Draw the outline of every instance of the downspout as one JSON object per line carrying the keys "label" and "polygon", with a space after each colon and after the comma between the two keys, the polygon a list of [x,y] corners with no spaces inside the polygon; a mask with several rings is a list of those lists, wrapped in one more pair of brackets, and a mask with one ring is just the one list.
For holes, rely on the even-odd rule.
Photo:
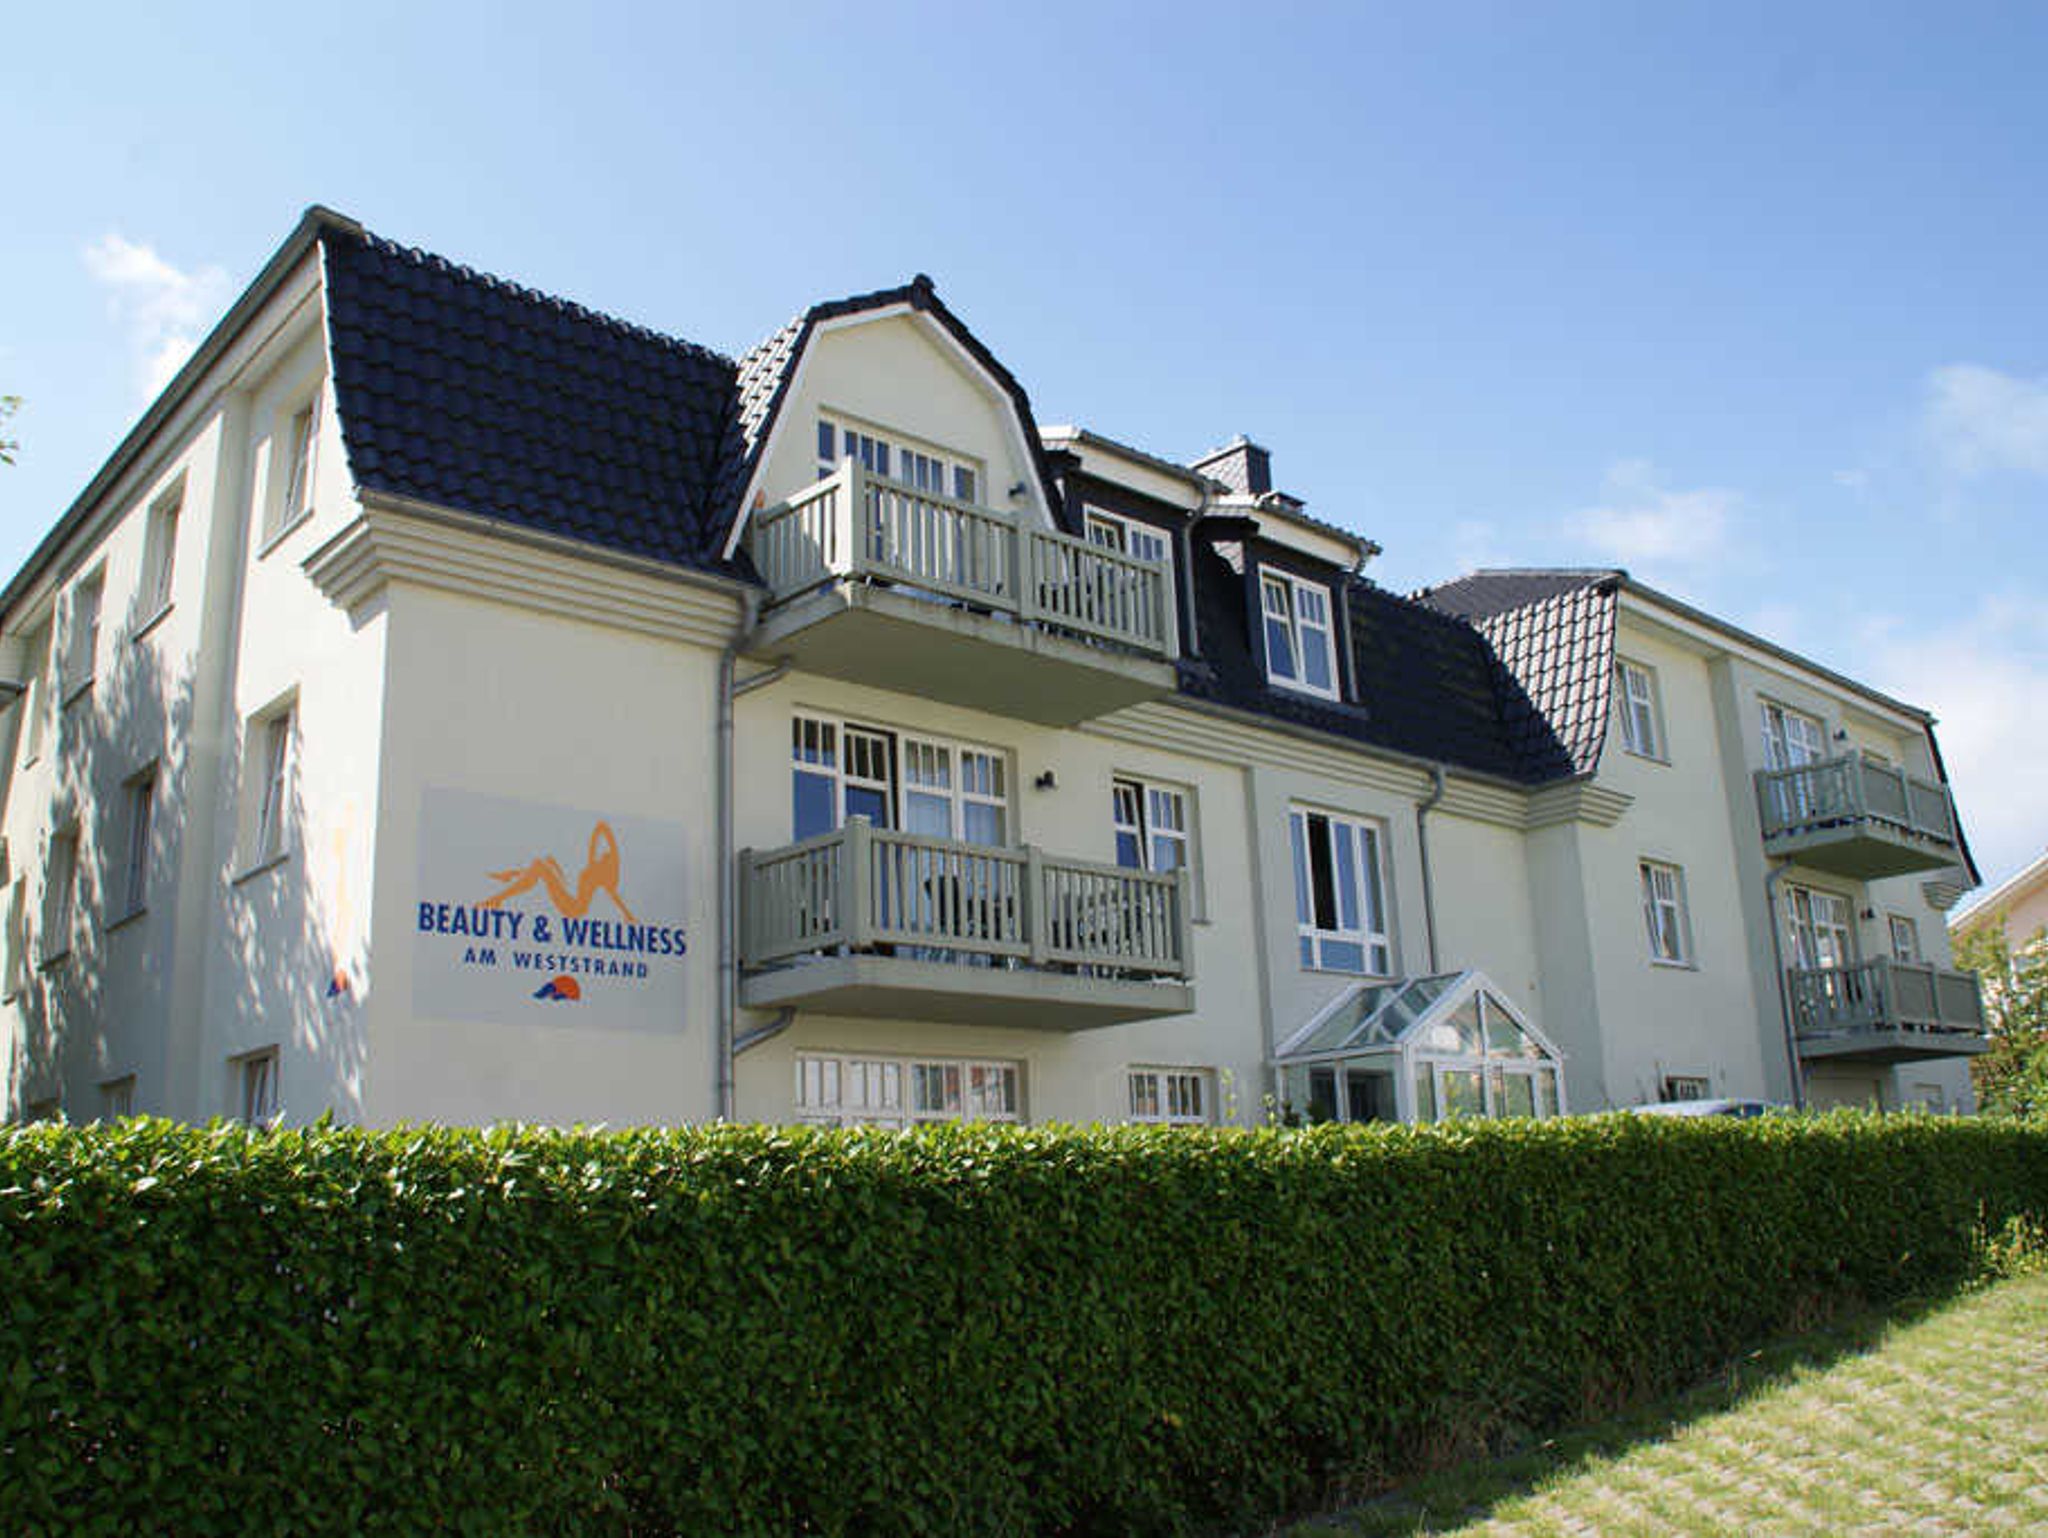
{"label": "downspout", "polygon": [[720,660],[715,776],[717,867],[719,875],[718,926],[717,1093],[719,1120],[731,1120],[734,1100],[734,1065],[733,1036],[737,1015],[737,902],[734,837],[734,702],[737,696],[780,676],[789,669],[786,661],[740,685],[736,679],[737,661],[759,618],[760,596],[751,590],[743,595],[738,625]]}
{"label": "downspout", "polygon": [[1417,804],[1416,821],[1421,874],[1423,910],[1429,973],[1433,975],[1439,970],[1438,938],[1434,909],[1433,879],[1427,832],[1427,818],[1444,797],[1447,787],[1447,770],[1442,762],[1431,764],[1432,788],[1428,796]]}
{"label": "downspout", "polygon": [[1802,1065],[1797,1046],[1796,1028],[1789,997],[1776,895],[1778,884],[1791,868],[1789,864],[1781,863],[1771,867],[1765,882],[1766,912],[1771,934],[1777,995],[1780,1005],[1790,1071],[1794,1108],[1802,1111],[1806,1109],[1806,1094]]}

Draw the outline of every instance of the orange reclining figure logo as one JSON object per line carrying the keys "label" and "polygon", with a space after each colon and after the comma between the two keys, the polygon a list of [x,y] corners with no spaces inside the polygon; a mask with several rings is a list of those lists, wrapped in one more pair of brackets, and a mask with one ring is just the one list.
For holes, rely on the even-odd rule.
{"label": "orange reclining figure logo", "polygon": [[504,885],[478,906],[487,909],[500,908],[509,900],[541,886],[561,917],[573,919],[585,917],[599,892],[605,893],[628,923],[638,922],[619,892],[621,856],[611,825],[601,820],[595,824],[589,840],[588,857],[572,891],[561,864],[552,856],[542,855],[523,866],[490,873],[491,879]]}

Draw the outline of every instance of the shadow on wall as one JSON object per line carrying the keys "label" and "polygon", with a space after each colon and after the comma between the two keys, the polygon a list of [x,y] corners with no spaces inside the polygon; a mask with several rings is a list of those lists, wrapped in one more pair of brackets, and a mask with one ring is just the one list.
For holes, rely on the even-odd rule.
{"label": "shadow on wall", "polygon": [[[236,1055],[268,1045],[280,1048],[288,1118],[309,1121],[327,1109],[345,1121],[360,1115],[365,924],[335,936],[322,911],[348,916],[351,898],[366,907],[368,829],[359,826],[347,848],[308,848],[305,811],[294,774],[288,858],[251,876],[241,812],[262,786],[242,726],[196,721],[193,667],[172,668],[132,619],[102,652],[101,673],[46,720],[39,756],[57,780],[29,847],[10,850],[10,878],[21,878],[21,963],[8,984],[16,1014],[5,1072],[9,1115],[57,1096],[74,1122],[102,1114],[102,1085],[134,1075],[133,1110],[203,1117],[240,1110]],[[49,884],[53,842],[76,836],[75,894],[67,936],[55,933],[63,905]],[[8,796],[21,790],[24,710],[15,709],[7,739]],[[134,841],[141,784],[151,787],[147,837],[138,877]],[[213,837],[193,811],[214,811]],[[318,1103],[296,1104],[319,1085]]]}

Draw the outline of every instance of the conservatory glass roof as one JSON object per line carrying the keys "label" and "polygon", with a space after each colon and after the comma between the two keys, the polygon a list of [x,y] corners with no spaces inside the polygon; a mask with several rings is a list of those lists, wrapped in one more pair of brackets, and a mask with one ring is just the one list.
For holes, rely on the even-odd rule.
{"label": "conservatory glass roof", "polygon": [[1560,1056],[1479,971],[1469,970],[1385,983],[1359,983],[1339,996],[1278,1049],[1280,1062],[1340,1057],[1377,1049],[1401,1047],[1447,1056],[1555,1060]]}

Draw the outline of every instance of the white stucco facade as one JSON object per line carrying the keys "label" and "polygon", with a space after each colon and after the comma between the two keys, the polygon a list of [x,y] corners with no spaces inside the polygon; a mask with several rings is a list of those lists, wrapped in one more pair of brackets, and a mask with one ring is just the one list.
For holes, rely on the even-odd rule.
{"label": "white stucco facade", "polygon": [[[1614,653],[1655,677],[1660,752],[1628,752],[1617,713],[1596,772],[1540,785],[1343,737],[1172,689],[1056,727],[973,701],[972,676],[942,697],[790,664],[755,628],[773,596],[740,576],[612,551],[465,509],[363,491],[334,389],[318,246],[263,280],[12,588],[0,630],[6,674],[29,686],[5,717],[4,839],[12,920],[4,1006],[9,1114],[282,1115],[286,1120],[671,1123],[721,1115],[764,1121],[823,1120],[873,1064],[910,1114],[910,1075],[959,1067],[983,1111],[1037,1121],[1119,1120],[1171,1101],[1184,1120],[1253,1122],[1287,1112],[1275,1052],[1306,1021],[1361,982],[1473,971],[1560,1050],[1564,1106],[1584,1112],[1685,1092],[1786,1101],[1796,1092],[1773,930],[1789,886],[1832,890],[1855,915],[1857,953],[1885,955],[1895,918],[1911,921],[1928,962],[1947,965],[1942,883],[1923,873],[1862,881],[1795,869],[1775,880],[1755,807],[1762,703],[1794,705],[1853,747],[1933,778],[1927,719],[1634,587],[1623,589]],[[925,764],[963,818],[970,772],[985,780],[967,871],[984,848],[1032,849],[1102,885],[1119,866],[1118,797],[1161,793],[1181,871],[1162,876],[1186,950],[1156,985],[1100,962],[1048,967],[1041,952],[945,961],[899,941],[868,957],[923,982],[805,997],[814,956],[752,967],[766,890],[737,876],[746,857],[801,843],[804,722],[851,762],[855,738],[893,754],[886,826],[911,825],[912,762]],[[1033,425],[992,370],[931,315],[894,303],[813,328],[745,481],[745,509],[770,509],[820,480],[820,422],[930,459],[936,492],[1049,535],[1058,525]],[[1372,851],[1384,965],[1307,964],[1298,902],[1306,837]],[[1876,1063],[1848,1055],[1803,1067],[1813,1100],[1969,1106],[1964,1057]],[[1072,463],[1149,503],[1187,561],[1185,521],[1207,504],[1198,479],[1092,439]],[[1683,873],[1683,956],[1659,959],[1646,937],[1644,861]],[[1265,534],[1300,557],[1364,558],[1366,547],[1268,503]],[[937,649],[972,627],[994,647],[1026,625],[917,590]],[[66,673],[68,626],[88,583],[102,594],[91,682]],[[1097,1013],[1028,1009],[1034,967]],[[163,507],[177,507],[168,608],[154,601]],[[1027,1000],[999,1015],[932,1002],[981,990]],[[748,977],[772,972],[789,1004],[748,1006]],[[1100,662],[1067,641],[1043,665],[1082,673]],[[952,902],[930,876],[887,902]],[[147,838],[136,840],[137,784],[149,785]],[[1016,914],[991,906],[976,919],[994,934]],[[719,718],[732,680],[730,765]]]}

